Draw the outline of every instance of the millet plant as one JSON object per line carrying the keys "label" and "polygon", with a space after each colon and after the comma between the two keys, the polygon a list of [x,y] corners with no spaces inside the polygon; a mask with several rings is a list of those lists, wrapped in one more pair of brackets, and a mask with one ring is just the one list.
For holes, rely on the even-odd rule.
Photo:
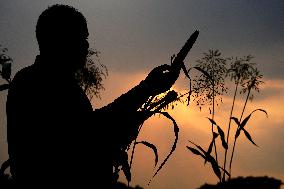
{"label": "millet plant", "polygon": [[[239,135],[243,132],[248,140],[253,144],[256,145],[248,131],[244,128],[254,112],[261,111],[267,115],[266,111],[262,109],[256,109],[243,119],[244,113],[247,106],[248,100],[253,100],[253,91],[259,92],[259,85],[263,83],[262,76],[256,67],[256,64],[251,62],[253,58],[251,55],[246,56],[241,58],[237,57],[233,58],[222,58],[221,53],[217,50],[209,50],[209,53],[204,53],[204,57],[198,60],[196,65],[197,69],[201,71],[201,75],[196,76],[193,80],[192,95],[193,99],[200,108],[205,105],[209,104],[210,109],[211,118],[207,117],[212,126],[211,132],[212,134],[212,139],[207,150],[205,150],[200,146],[190,141],[189,142],[195,147],[187,146],[187,147],[191,152],[204,158],[206,162],[210,162],[211,165],[215,174],[218,178],[220,182],[224,182],[227,176],[231,179],[232,164],[235,151],[236,142]],[[216,114],[215,105],[222,101],[222,95],[227,92],[226,81],[231,80],[235,85],[232,104],[229,117],[229,121],[226,136],[221,126],[215,121],[214,116]],[[231,123],[232,119],[236,123],[237,128],[230,158],[229,170],[227,167],[227,160],[229,144],[229,139],[231,128]],[[238,92],[246,97],[240,118],[234,117],[234,111],[235,103]],[[217,149],[215,141],[219,135],[220,137],[224,151],[224,161],[223,166],[218,162]],[[211,154],[213,147],[215,148],[215,154],[213,157]],[[231,65],[227,65],[229,61]]]}

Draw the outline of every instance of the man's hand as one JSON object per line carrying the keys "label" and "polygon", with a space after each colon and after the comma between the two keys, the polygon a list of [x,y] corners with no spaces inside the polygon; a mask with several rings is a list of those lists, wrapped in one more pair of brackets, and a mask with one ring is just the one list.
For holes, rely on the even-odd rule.
{"label": "man's hand", "polygon": [[178,77],[180,72],[180,69],[175,66],[171,66],[166,64],[164,64],[153,69],[148,75],[144,81],[142,81],[148,88],[150,92],[153,96],[161,93],[166,91],[170,89],[173,84],[174,84]]}

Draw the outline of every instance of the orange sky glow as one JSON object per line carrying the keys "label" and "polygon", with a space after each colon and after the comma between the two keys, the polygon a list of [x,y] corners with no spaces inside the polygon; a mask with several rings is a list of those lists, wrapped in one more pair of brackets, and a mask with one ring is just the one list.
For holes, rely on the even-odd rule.
{"label": "orange sky glow", "polygon": [[[251,176],[249,175],[262,176],[269,175],[284,179],[284,175],[282,161],[283,157],[282,148],[284,144],[282,138],[284,131],[283,113],[281,112],[284,102],[281,98],[284,94],[284,81],[280,80],[267,80],[261,88],[260,94],[256,93],[253,101],[248,103],[245,115],[258,108],[265,109],[268,113],[268,119],[263,112],[256,112],[249,121],[246,128],[250,133],[253,139],[260,147],[254,147],[242,134],[238,139],[232,172],[233,176]],[[199,157],[194,155],[185,148],[189,144],[188,139],[200,145],[206,149],[211,141],[211,125],[206,117],[211,117],[207,107],[203,107],[201,111],[192,101],[188,107],[186,104],[179,104],[172,110],[167,110],[176,121],[180,129],[177,148],[164,167],[147,188],[173,188],[176,182],[180,183],[181,188],[196,188],[205,182],[216,183],[217,179],[214,174],[209,164],[203,166],[203,160]],[[160,116],[154,116],[146,121],[137,140],[145,140],[157,145],[160,160],[159,163],[164,159],[169,152],[174,138],[172,122]],[[146,75],[145,73],[129,74],[110,73],[105,82],[105,91],[102,91],[102,100],[93,99],[94,109],[111,102],[118,96],[139,83]],[[149,180],[155,171],[154,166],[154,155],[150,150],[143,146],[137,146],[135,152],[134,163],[132,168],[133,178],[132,184],[146,187]],[[232,101],[232,97],[228,95],[223,97],[223,103],[216,108],[216,112],[215,121],[221,126],[225,133],[227,133],[228,118]],[[179,79],[172,89],[183,93],[187,90],[184,86],[184,77],[182,73]],[[238,98],[235,105],[234,116],[239,117],[244,103],[244,99]],[[219,161],[223,162],[224,152],[218,139],[217,145],[218,149]],[[231,136],[234,136],[236,129],[236,124],[231,123]],[[266,96],[271,90],[276,91],[273,96]],[[233,137],[230,137],[229,146],[233,144]],[[279,168],[273,168],[272,165],[279,163]],[[123,174],[120,178],[125,181]],[[111,90],[111,95],[107,92]]]}

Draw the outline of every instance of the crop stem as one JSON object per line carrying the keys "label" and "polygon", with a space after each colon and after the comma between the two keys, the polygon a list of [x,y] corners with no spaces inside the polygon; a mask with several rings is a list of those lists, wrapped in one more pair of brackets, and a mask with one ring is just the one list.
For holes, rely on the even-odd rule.
{"label": "crop stem", "polygon": [[[237,91],[239,83],[239,78],[238,81],[237,81],[234,94],[233,99],[232,105],[229,118],[229,122],[228,126],[227,137],[226,141],[228,146],[229,146],[229,138],[230,130],[231,122],[231,118],[233,113],[235,102]],[[226,169],[226,162],[228,149],[225,149],[224,164],[223,168],[224,168],[225,171]],[[226,179],[226,175],[224,170],[222,181],[225,181]]]}

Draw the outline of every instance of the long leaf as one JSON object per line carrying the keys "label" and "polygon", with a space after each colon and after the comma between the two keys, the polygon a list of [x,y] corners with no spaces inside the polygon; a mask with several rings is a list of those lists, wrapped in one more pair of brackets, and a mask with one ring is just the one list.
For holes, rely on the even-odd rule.
{"label": "long leaf", "polygon": [[134,143],[137,144],[142,144],[152,149],[155,155],[155,167],[157,165],[158,161],[158,151],[155,145],[150,143],[146,141],[141,141],[139,142]]}
{"label": "long leaf", "polygon": [[207,117],[212,124],[217,125],[215,121],[212,119]]}
{"label": "long leaf", "polygon": [[210,162],[213,170],[216,176],[220,179],[221,179],[221,172],[219,168],[219,166],[215,159],[211,156],[211,155],[207,157],[209,162]]}
{"label": "long leaf", "polygon": [[[211,154],[213,146],[215,140],[218,136],[220,134],[218,134],[214,132],[213,133],[213,137],[211,142],[209,146],[206,154]],[[208,163],[207,162],[207,160],[205,157],[205,161],[204,164]]]}
{"label": "long leaf", "polygon": [[228,149],[228,147],[227,143],[225,139],[225,135],[223,131],[216,123],[213,119],[207,117],[212,124],[217,126],[218,132],[220,136],[222,142],[222,146],[226,149]]}
{"label": "long leaf", "polygon": [[265,113],[267,118],[268,116],[268,114],[266,110],[262,109],[256,109],[253,111],[252,111],[251,115],[252,114],[257,111],[260,111]]}
{"label": "long leaf", "polygon": [[216,124],[218,131],[218,132],[220,136],[222,142],[222,146],[226,149],[228,149],[228,147],[227,143],[225,139],[225,135],[222,129],[217,125]]}
{"label": "long leaf", "polygon": [[201,147],[190,141],[189,142],[195,145],[199,150],[203,152],[206,157],[206,160],[209,161],[216,176],[220,179],[221,177],[221,172],[219,168],[219,166],[215,159],[214,158],[214,157],[209,154],[207,154],[205,150]]}
{"label": "long leaf", "polygon": [[161,164],[155,173],[152,178],[149,182],[148,185],[151,181],[157,174],[162,168],[172,154],[176,148],[176,145],[178,140],[178,136],[179,128],[175,120],[166,112],[155,112],[161,114],[172,121],[173,123],[174,128],[175,138],[173,145],[170,152],[165,159]]}
{"label": "long leaf", "polygon": [[235,134],[235,139],[237,139],[240,134],[241,129],[239,129],[241,125],[241,124],[238,119],[239,118],[233,117],[230,118],[235,121],[235,122],[238,126],[238,127]]}
{"label": "long leaf", "polygon": [[249,114],[250,115],[246,117],[242,122],[240,126],[242,128],[244,128],[251,116],[254,112],[259,111],[263,112],[267,115],[265,116],[268,116],[267,112],[263,109],[257,109],[253,111]]}
{"label": "long leaf", "polygon": [[204,155],[198,150],[194,148],[187,146],[187,147],[193,154],[198,155],[204,158],[205,159],[206,159],[205,155]]}
{"label": "long leaf", "polygon": [[230,173],[226,170],[220,166],[218,167],[225,172],[225,174],[229,176],[230,178]]}
{"label": "long leaf", "polygon": [[267,112],[263,109],[257,109],[253,111],[241,122],[241,123],[236,133],[235,138],[237,138],[240,134],[241,130],[243,130],[243,129],[247,123],[251,116],[254,112],[259,111],[263,112],[267,115],[265,116],[268,116]]}
{"label": "long leaf", "polygon": [[254,145],[258,147],[258,146],[252,139],[252,138],[248,132],[248,130],[247,132],[244,128],[242,129],[244,133],[248,140],[252,142]]}
{"label": "long leaf", "polygon": [[202,150],[202,152],[205,156],[207,152],[200,146],[196,144],[189,140],[188,140],[191,144],[195,145],[201,152]]}
{"label": "long leaf", "polygon": [[252,114],[248,114],[250,115],[246,117],[241,123],[240,127],[239,128],[240,130],[245,127],[245,126],[250,118]]}
{"label": "long leaf", "polygon": [[235,121],[235,122],[238,126],[238,128],[241,124],[238,119],[239,118],[233,117],[230,118]]}

